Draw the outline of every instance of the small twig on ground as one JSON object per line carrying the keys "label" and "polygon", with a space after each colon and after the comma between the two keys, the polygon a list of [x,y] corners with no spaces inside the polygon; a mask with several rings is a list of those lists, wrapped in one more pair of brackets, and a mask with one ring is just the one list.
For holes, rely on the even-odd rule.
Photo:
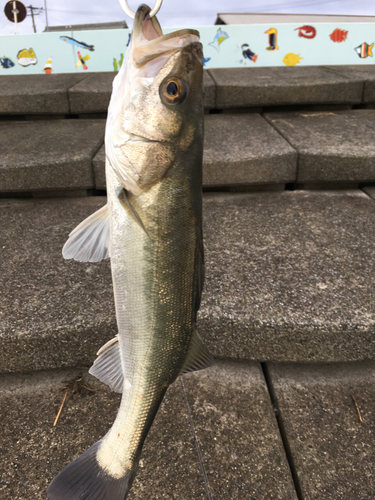
{"label": "small twig on ground", "polygon": [[363,421],[360,411],[359,407],[353,395],[351,395],[351,397],[355,406],[359,420],[362,424]]}
{"label": "small twig on ground", "polygon": [[61,405],[55,420],[53,426],[56,426],[58,420],[60,415],[66,399],[67,395],[69,391],[68,388],[66,391]]}

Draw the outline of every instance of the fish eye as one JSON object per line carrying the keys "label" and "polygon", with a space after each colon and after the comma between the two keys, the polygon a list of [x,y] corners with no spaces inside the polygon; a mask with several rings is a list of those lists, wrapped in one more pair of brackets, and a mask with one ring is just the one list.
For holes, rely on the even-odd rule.
{"label": "fish eye", "polygon": [[186,83],[181,79],[177,77],[170,77],[165,79],[162,83],[160,87],[160,95],[163,101],[167,104],[178,104],[182,103],[185,99],[187,95],[188,91]]}

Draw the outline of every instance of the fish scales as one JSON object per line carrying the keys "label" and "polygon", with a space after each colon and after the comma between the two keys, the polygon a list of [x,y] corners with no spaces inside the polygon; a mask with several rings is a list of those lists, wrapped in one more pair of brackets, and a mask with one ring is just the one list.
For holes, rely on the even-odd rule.
{"label": "fish scales", "polygon": [[179,374],[208,367],[213,359],[196,332],[196,317],[199,307],[204,275],[202,232],[203,76],[203,54],[197,31],[183,30],[163,36],[156,18],[148,18],[149,7],[141,5],[136,14],[131,41],[122,67],[114,82],[106,129],[106,153],[107,205],[81,223],[71,234],[63,250],[64,258],[95,262],[110,256],[118,329],[118,336],[102,347],[90,372],[122,395],[119,412],[113,425],[106,435],[64,469],[51,484],[47,491],[49,500],[124,500],[134,480],[143,444],[166,390]]}

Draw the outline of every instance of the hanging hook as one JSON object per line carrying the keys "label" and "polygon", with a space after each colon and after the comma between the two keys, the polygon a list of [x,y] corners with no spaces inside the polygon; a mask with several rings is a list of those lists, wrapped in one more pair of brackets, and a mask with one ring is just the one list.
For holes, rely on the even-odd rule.
{"label": "hanging hook", "polygon": [[[135,18],[135,13],[129,6],[127,2],[127,0],[120,0],[120,3],[123,9],[127,15],[133,19]],[[155,16],[160,9],[163,0],[156,0],[156,2],[154,8],[150,11],[149,16],[150,17],[151,17]]]}

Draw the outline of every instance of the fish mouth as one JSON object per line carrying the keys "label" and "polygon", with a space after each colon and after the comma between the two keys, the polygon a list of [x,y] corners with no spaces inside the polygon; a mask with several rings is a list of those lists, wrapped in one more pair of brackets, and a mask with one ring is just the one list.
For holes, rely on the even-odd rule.
{"label": "fish mouth", "polygon": [[136,134],[127,132],[125,132],[125,144],[130,143],[134,143],[138,142],[145,143],[159,143],[161,144],[169,141],[162,140],[162,141],[154,139],[149,137]]}
{"label": "fish mouth", "polygon": [[183,29],[164,35],[156,16],[150,18],[149,14],[151,10],[149,6],[142,4],[138,7],[134,20],[131,43],[133,48],[132,59],[133,64],[137,69],[150,61],[158,57],[170,55],[188,44],[199,41],[199,32],[192,29]]}

